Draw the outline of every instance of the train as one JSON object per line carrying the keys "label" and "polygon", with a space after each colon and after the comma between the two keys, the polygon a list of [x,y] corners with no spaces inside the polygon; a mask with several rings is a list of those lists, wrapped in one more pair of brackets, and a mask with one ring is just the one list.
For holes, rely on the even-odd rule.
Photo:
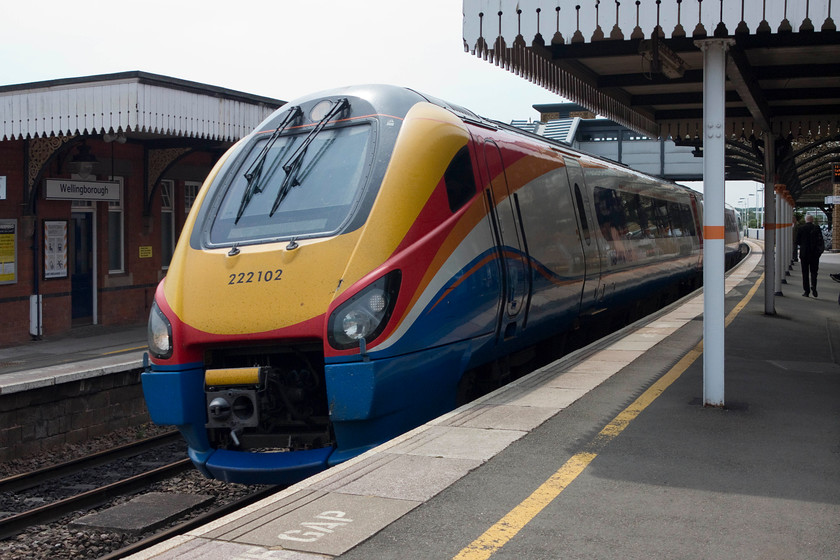
{"label": "train", "polygon": [[407,88],[369,84],[320,92],[287,103],[231,148],[211,170],[190,211],[166,275],[157,287],[148,322],[150,360],[140,378],[152,421],[179,428],[194,464],[207,477],[245,484],[290,484],[344,461],[448,411],[480,387],[501,385],[539,349],[555,348],[573,334],[600,328],[636,309],[697,288],[702,281],[702,195],[685,187],[643,174]]}

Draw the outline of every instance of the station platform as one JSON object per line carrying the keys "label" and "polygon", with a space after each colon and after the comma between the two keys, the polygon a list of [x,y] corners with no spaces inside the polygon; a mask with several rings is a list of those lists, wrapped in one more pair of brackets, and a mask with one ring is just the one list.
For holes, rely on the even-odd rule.
{"label": "station platform", "polygon": [[130,557],[135,560],[206,559],[492,559],[657,558],[840,559],[840,285],[827,276],[840,271],[840,254],[825,254],[821,260],[819,298],[803,298],[798,263],[775,301],[776,315],[765,315],[762,247],[750,240],[753,251],[726,280],[725,407],[703,407],[702,294],[687,297],[664,310],[356,458],[220,520]]}
{"label": "station platform", "polygon": [[[725,407],[703,408],[702,295],[690,296],[653,315],[367,453],[216,522],[136,554],[132,559],[318,559],[451,558],[455,559],[658,558],[840,558],[840,285],[828,276],[840,272],[840,254],[822,255],[817,298],[802,296],[799,265],[795,263],[771,316],[764,314],[762,245],[749,240],[754,252],[727,276]],[[120,368],[139,367],[145,347],[145,326],[121,328],[87,327],[64,337],[0,349],[0,393],[20,391]]]}
{"label": "station platform", "polygon": [[94,325],[77,328],[60,336],[50,337],[0,349],[0,394],[15,393],[116,372],[133,370],[142,367],[144,354],[147,350],[147,326],[141,325],[120,327]]}

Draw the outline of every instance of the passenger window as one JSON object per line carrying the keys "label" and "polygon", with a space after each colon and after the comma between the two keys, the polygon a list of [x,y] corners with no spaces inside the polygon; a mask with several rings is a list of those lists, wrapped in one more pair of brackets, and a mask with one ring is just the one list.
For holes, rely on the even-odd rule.
{"label": "passenger window", "polygon": [[622,191],[620,195],[622,200],[625,212],[627,229],[626,237],[629,239],[637,239],[643,237],[643,224],[641,214],[642,214],[639,195]]}
{"label": "passenger window", "polygon": [[661,237],[657,221],[658,217],[657,213],[655,200],[646,196],[639,197],[641,203],[640,208],[640,222],[643,232],[643,238],[651,238]]}
{"label": "passenger window", "polygon": [[585,210],[585,207],[581,191],[579,186],[576,182],[574,186],[575,192],[575,197],[578,208],[584,238],[587,244],[590,244],[591,240],[588,223]]}
{"label": "passenger window", "polygon": [[596,211],[596,216],[600,228],[605,239],[611,241],[619,239],[627,235],[627,227],[625,211],[620,198],[618,192],[610,189],[599,187],[593,189]]}
{"label": "passenger window", "polygon": [[463,146],[454,157],[444,174],[444,178],[450,209],[453,213],[469,201],[476,194],[476,186],[474,178],[470,155],[467,146]]}
{"label": "passenger window", "polygon": [[673,202],[668,202],[668,214],[672,228],[673,236],[680,237],[688,235],[688,234],[683,223],[682,216],[679,203]]}
{"label": "passenger window", "polygon": [[687,231],[687,235],[694,237],[697,233],[695,227],[693,214],[689,205],[682,203],[680,206],[680,212],[682,216],[682,222]]}
{"label": "passenger window", "polygon": [[673,236],[672,228],[668,216],[667,202],[663,200],[653,199],[653,205],[654,211],[653,215],[657,230],[656,235],[658,237],[669,237]]}

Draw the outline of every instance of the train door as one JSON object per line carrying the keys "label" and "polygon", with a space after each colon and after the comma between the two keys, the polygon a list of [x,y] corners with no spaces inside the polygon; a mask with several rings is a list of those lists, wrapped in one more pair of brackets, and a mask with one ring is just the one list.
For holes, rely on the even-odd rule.
{"label": "train door", "polygon": [[581,315],[592,314],[600,302],[604,300],[604,287],[601,281],[601,252],[599,248],[599,239],[596,234],[597,226],[596,218],[593,212],[580,163],[571,157],[566,157],[565,160],[581,244],[584,253],[585,271],[584,285],[582,290],[581,309]]}
{"label": "train door", "polygon": [[493,141],[487,140],[484,144],[484,162],[490,188],[485,191],[490,212],[491,225],[495,238],[501,270],[502,290],[502,303],[500,307],[497,334],[506,338],[514,337],[527,321],[527,302],[530,291],[530,272],[526,241],[524,236],[516,193],[511,193],[507,182],[500,149]]}

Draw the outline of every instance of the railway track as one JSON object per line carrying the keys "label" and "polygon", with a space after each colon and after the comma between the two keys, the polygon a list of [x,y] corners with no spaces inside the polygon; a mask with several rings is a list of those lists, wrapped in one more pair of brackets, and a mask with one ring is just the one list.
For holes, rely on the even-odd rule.
{"label": "railway track", "polygon": [[178,431],[174,430],[168,432],[126,444],[107,450],[94,453],[83,457],[58,464],[0,479],[0,493],[9,492],[15,492],[31,488],[46,481],[69,475],[119,459],[136,455],[155,446],[176,442],[182,439]]}
{"label": "railway track", "polygon": [[[6,539],[32,526],[44,524],[75,511],[85,510],[105,503],[121,495],[135,492],[155,482],[192,468],[190,459],[183,457],[147,468],[140,468],[141,472],[123,475],[117,481],[108,482],[109,477],[119,461],[140,457],[145,453],[176,445],[180,438],[177,432],[171,432],[82,458],[0,480],[0,493],[6,504],[12,503],[14,508],[20,510],[0,519],[0,539]],[[79,477],[86,479],[93,488],[87,489],[84,484],[79,484]],[[47,502],[33,507],[28,507],[29,503]],[[21,499],[20,493],[28,493],[28,497]],[[44,493],[56,499],[43,498]],[[10,509],[5,504],[2,509]],[[59,497],[63,494],[71,494],[64,497]]]}
{"label": "railway track", "polygon": [[257,490],[251,494],[240,499],[209,511],[168,529],[158,532],[151,536],[106,555],[102,556],[97,560],[117,560],[139,552],[154,545],[202,526],[262,499],[266,498],[284,488],[280,486],[270,486]]}

